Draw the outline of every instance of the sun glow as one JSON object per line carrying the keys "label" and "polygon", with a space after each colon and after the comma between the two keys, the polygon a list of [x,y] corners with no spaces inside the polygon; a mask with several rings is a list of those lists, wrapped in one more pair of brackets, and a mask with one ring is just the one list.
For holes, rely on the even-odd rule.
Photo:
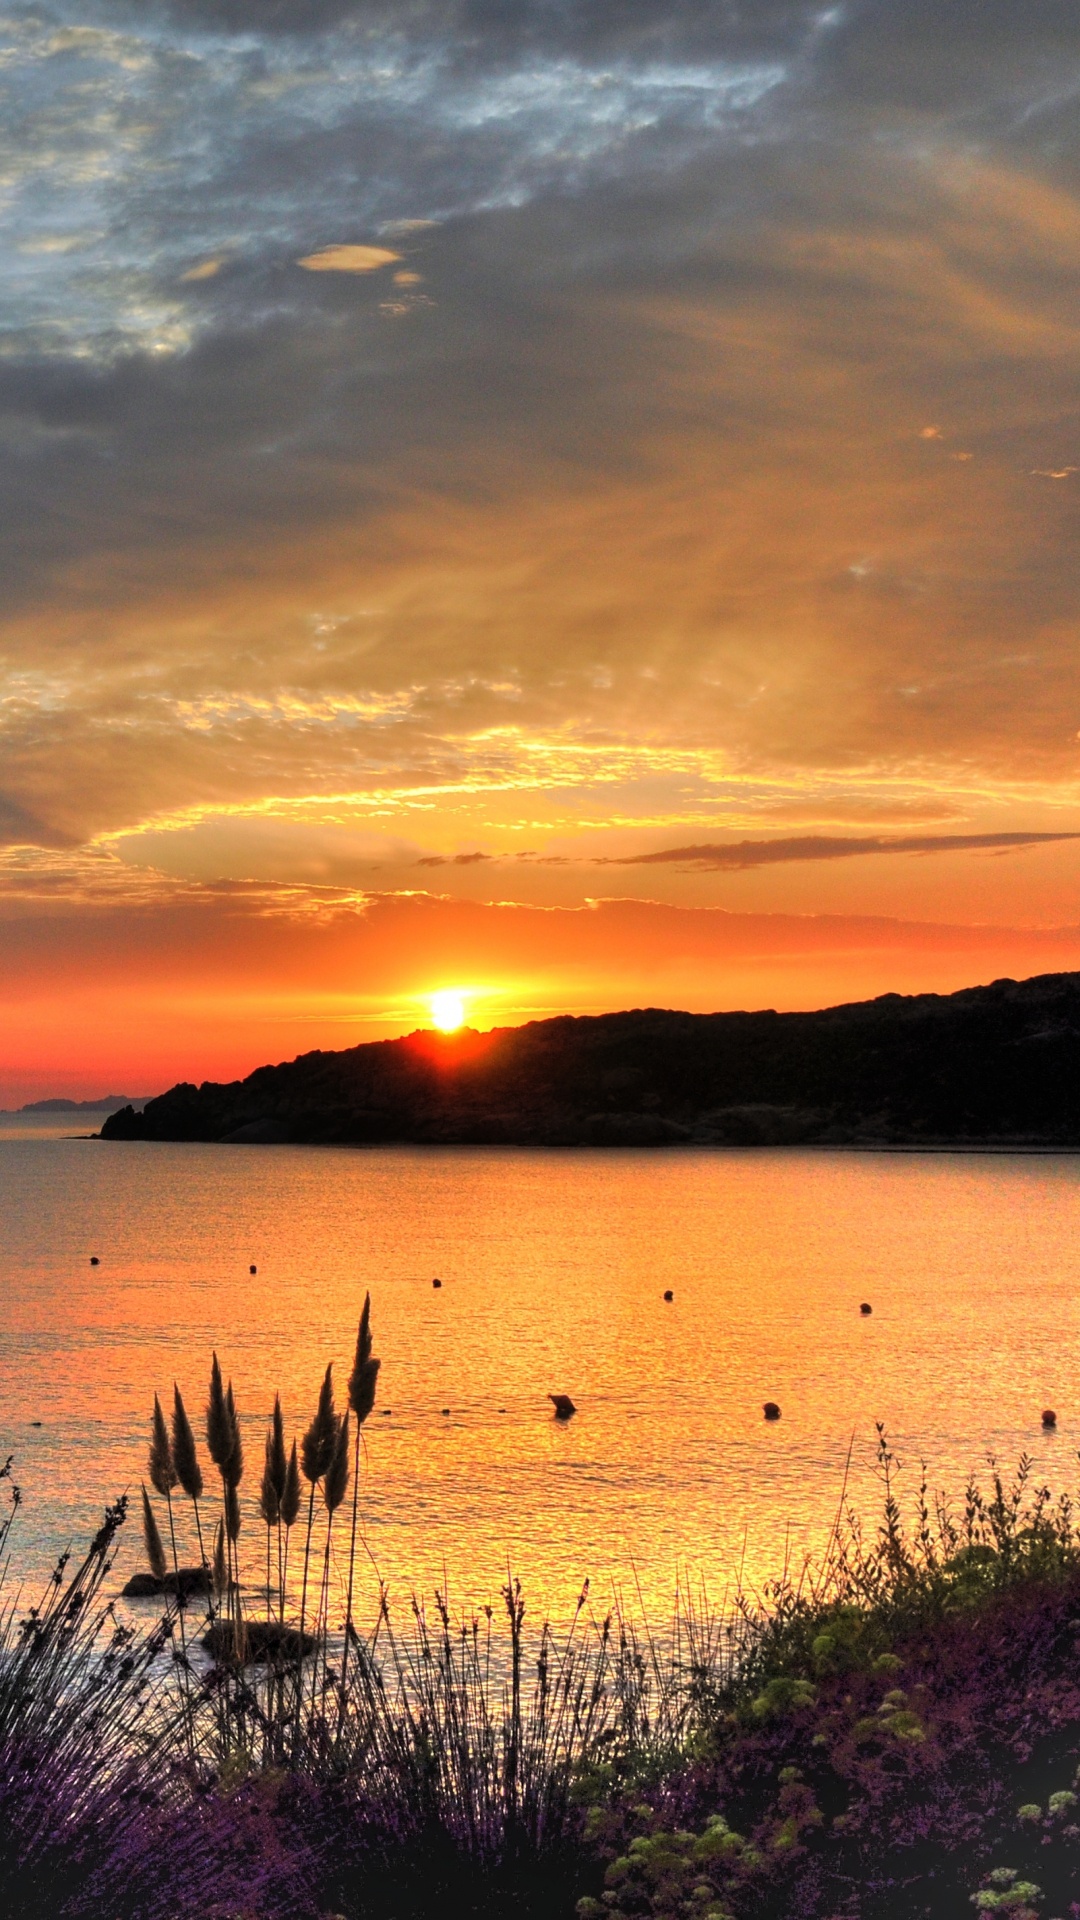
{"label": "sun glow", "polygon": [[436,992],[430,996],[430,1007],[434,1027],[443,1032],[452,1032],[463,1026],[465,1015],[465,1003],[463,994],[459,990],[449,989]]}

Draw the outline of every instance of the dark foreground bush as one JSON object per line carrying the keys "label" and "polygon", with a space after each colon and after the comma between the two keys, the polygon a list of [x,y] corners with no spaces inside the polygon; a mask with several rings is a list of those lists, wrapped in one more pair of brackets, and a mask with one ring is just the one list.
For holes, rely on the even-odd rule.
{"label": "dark foreground bush", "polygon": [[698,1751],[654,1789],[629,1786],[593,1807],[586,1834],[606,1866],[578,1906],[580,1920],[651,1916],[658,1920],[902,1920],[979,1913],[1080,1915],[1080,1561],[1071,1507],[1030,1486],[1027,1462],[1009,1490],[994,1472],[989,1502],[972,1487],[959,1523],[920,1496],[914,1535],[905,1533],[894,1491],[894,1464],[882,1437],[879,1458],[885,1493],[882,1527],[868,1544],[851,1515],[817,1583],[779,1586],[754,1619],[755,1639],[722,1714],[699,1733]]}

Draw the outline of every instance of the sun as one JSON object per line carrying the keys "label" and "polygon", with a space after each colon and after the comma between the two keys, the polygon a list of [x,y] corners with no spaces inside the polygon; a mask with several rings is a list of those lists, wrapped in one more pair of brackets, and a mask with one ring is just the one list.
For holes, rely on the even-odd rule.
{"label": "sun", "polygon": [[463,994],[459,990],[449,989],[438,991],[430,996],[430,1005],[433,1024],[442,1032],[452,1032],[463,1026],[465,1015],[465,1003]]}

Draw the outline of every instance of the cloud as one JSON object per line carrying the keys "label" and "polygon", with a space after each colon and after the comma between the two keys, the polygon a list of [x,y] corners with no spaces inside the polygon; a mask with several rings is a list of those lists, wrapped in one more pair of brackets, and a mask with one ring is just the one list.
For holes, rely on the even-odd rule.
{"label": "cloud", "polygon": [[844,838],[810,835],[775,840],[701,844],[626,856],[601,857],[597,864],[635,866],[677,863],[712,871],[736,871],[792,861],[834,860],[874,854],[923,854],[985,850],[1005,851],[1043,844],[1080,839],[1080,833],[1034,833],[1000,832],[984,834],[928,835],[886,838],[881,836]]}
{"label": "cloud", "polygon": [[451,856],[426,856],[419,859],[416,864],[423,867],[438,867],[450,865],[461,867],[490,861],[493,857],[481,851]]}
{"label": "cloud", "polygon": [[328,246],[300,258],[296,264],[311,272],[369,273],[401,259],[400,253],[372,245],[343,244]]}

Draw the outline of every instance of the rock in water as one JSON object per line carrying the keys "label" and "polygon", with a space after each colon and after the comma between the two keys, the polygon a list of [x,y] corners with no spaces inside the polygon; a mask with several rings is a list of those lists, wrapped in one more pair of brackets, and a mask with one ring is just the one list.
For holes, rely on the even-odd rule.
{"label": "rock in water", "polygon": [[561,1420],[569,1419],[576,1411],[576,1407],[571,1398],[565,1394],[553,1394],[549,1393],[548,1397],[555,1407],[555,1418]]}
{"label": "rock in water", "polygon": [[781,1409],[777,1403],[770,1401],[765,1403],[763,1409],[764,1417],[766,1421],[775,1421],[780,1419],[781,1415]]}
{"label": "rock in water", "polygon": [[141,1598],[176,1595],[185,1600],[195,1594],[209,1594],[211,1590],[211,1576],[208,1568],[189,1566],[170,1571],[161,1579],[149,1572],[140,1572],[132,1575],[122,1590],[122,1598]]}
{"label": "rock in water", "polygon": [[202,1639],[201,1645],[214,1659],[224,1663],[246,1665],[260,1663],[295,1662],[300,1655],[309,1656],[315,1649],[315,1637],[274,1621],[255,1620],[242,1622],[238,1654],[235,1626],[229,1621],[216,1621]]}

